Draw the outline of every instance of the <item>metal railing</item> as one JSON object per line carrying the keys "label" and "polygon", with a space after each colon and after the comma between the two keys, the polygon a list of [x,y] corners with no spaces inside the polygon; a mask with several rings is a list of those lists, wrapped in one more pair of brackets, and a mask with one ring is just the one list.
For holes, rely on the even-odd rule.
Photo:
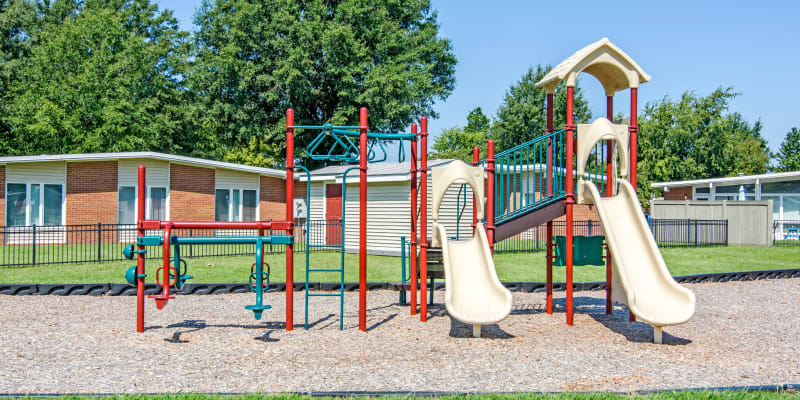
{"label": "metal railing", "polygon": [[[13,267],[55,264],[78,263],[99,263],[125,260],[121,252],[125,246],[136,241],[136,225],[102,224],[84,224],[86,225],[0,227],[0,267]],[[305,251],[305,247],[310,239],[311,250],[316,252],[335,251],[339,250],[338,242],[341,236],[341,221],[336,220],[310,220],[307,227],[304,220],[295,220],[295,252]],[[192,258],[249,255],[254,254],[254,244],[202,244],[202,245],[181,245],[181,256]],[[172,234],[178,236],[254,236],[258,234],[256,230],[172,229]],[[152,246],[146,255],[147,259],[161,259],[163,249],[159,246]],[[265,253],[283,253],[286,245],[265,245]],[[162,235],[160,230],[147,230],[145,235]]]}
{"label": "metal railing", "polygon": [[775,220],[773,223],[773,246],[800,246],[800,220]]}
{"label": "metal railing", "polygon": [[693,247],[716,246],[728,246],[728,220],[722,220],[674,219],[651,219],[649,223],[651,231],[658,245],[662,247]]}
{"label": "metal railing", "polygon": [[[539,137],[504,151],[495,154],[494,189],[495,202],[494,217],[495,223],[501,223],[506,220],[510,219],[562,197],[564,192],[563,183],[563,176],[565,157],[565,135],[563,129]],[[485,166],[487,160],[483,160],[477,165]]]}
{"label": "metal railing", "polygon": [[[651,231],[659,247],[693,247],[716,246],[728,246],[728,220],[703,220],[683,219],[677,220],[653,219],[649,222]],[[495,253],[530,252],[546,251],[546,224],[525,231],[495,244],[494,249]],[[587,220],[573,222],[573,235],[578,236],[585,236],[604,235],[603,229],[599,221]],[[565,236],[565,221],[554,221],[553,226],[553,236]],[[800,240],[795,242],[800,245]],[[800,221],[797,222],[800,227]]]}

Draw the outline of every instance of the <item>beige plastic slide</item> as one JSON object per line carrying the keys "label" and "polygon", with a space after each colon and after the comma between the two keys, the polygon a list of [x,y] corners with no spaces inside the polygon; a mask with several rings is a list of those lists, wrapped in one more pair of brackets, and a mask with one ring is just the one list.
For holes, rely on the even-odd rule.
{"label": "beige plastic slide", "polygon": [[678,284],[671,276],[649,228],[634,190],[627,180],[618,180],[618,191],[615,196],[602,198],[594,184],[581,180],[578,184],[583,186],[583,193],[595,206],[604,230],[613,261],[612,280],[612,299],[627,305],[636,317],[654,327],[654,342],[661,343],[661,328],[665,326],[681,324],[691,319],[695,309],[695,295],[689,290]]}
{"label": "beige plastic slide", "polygon": [[[442,257],[444,265],[446,291],[445,296],[446,309],[452,317],[462,322],[473,325],[473,336],[480,337],[481,325],[493,324],[501,321],[510,314],[512,306],[512,296],[509,290],[504,287],[497,277],[485,230],[483,224],[478,224],[474,235],[470,240],[450,241],[445,226],[438,224],[439,210],[446,191],[453,184],[469,184],[478,199],[483,199],[484,184],[483,186],[484,172],[482,167],[471,167],[460,161],[454,161],[445,166],[432,169],[433,177],[433,247],[442,247]],[[484,202],[478,201],[476,212],[479,220],[483,219]]]}

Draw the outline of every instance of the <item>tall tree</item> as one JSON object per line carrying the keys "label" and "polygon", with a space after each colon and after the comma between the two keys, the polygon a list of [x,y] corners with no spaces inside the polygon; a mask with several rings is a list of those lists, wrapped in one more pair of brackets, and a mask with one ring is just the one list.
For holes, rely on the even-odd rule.
{"label": "tall tree", "polygon": [[800,132],[797,127],[793,127],[786,135],[780,146],[778,152],[773,155],[777,163],[772,169],[778,172],[800,171]]}
{"label": "tall tree", "polygon": [[[191,86],[205,102],[201,125],[217,139],[226,160],[266,166],[279,166],[283,158],[285,109],[295,108],[295,123],[357,125],[359,107],[366,106],[369,110],[369,124],[372,131],[399,131],[421,115],[437,116],[432,107],[435,101],[446,98],[454,88],[454,69],[456,62],[450,41],[438,37],[437,13],[431,9],[429,0],[342,0],[338,1],[312,0],[301,2],[290,0],[259,1],[253,0],[205,0],[195,19],[198,29],[196,43],[196,69],[192,72]],[[298,156],[313,136],[300,134],[297,138]]]}
{"label": "tall tree", "polygon": [[466,127],[455,127],[444,130],[440,135],[435,138],[432,148],[434,152],[431,156],[435,158],[443,159],[448,158],[459,159],[468,163],[472,162],[472,154],[473,148],[477,146],[480,150],[481,158],[485,158],[486,152],[486,145],[488,138],[488,134],[491,124],[491,120],[483,113],[481,108],[477,107],[468,114]]}
{"label": "tall tree", "polygon": [[39,3],[38,8],[45,9],[44,18],[45,29],[41,29],[30,44],[30,55],[20,63],[18,75],[9,85],[5,120],[13,129],[2,145],[4,154],[20,154],[152,150],[190,154],[200,142],[188,125],[189,120],[185,103],[186,92],[183,84],[189,52],[187,33],[180,30],[170,11],[161,11],[147,0],[87,0],[83,2],[57,1]]}
{"label": "tall tree", "polygon": [[[520,80],[512,85],[507,92],[497,114],[497,119],[493,129],[492,135],[499,149],[506,149],[533,139],[544,134],[546,130],[546,94],[544,89],[534,87],[535,83],[542,79],[552,67],[548,66],[537,65],[535,69],[531,67]],[[566,87],[562,84],[557,87],[554,96],[554,129],[562,129],[566,122]],[[574,97],[574,105],[575,123],[587,122],[592,118],[587,101],[583,98],[581,90],[576,86]]]}
{"label": "tall tree", "polygon": [[769,156],[766,141],[762,138],[760,121],[750,124],[738,113],[729,113],[729,102],[737,95],[732,88],[719,88],[704,98],[692,92],[685,92],[679,101],[675,102],[666,97],[659,101],[647,104],[639,120],[638,173],[638,191],[641,202],[646,205],[653,192],[650,182],[699,179],[704,178],[733,176],[739,173],[754,174],[766,172]]}

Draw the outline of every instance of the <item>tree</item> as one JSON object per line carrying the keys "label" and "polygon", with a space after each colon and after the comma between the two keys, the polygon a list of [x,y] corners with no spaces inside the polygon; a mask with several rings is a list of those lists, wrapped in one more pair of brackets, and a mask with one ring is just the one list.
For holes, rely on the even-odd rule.
{"label": "tree", "polygon": [[430,157],[441,159],[449,158],[456,159],[471,163],[473,159],[472,153],[475,146],[479,147],[481,160],[486,157],[486,147],[488,139],[488,132],[491,125],[490,119],[483,113],[481,108],[477,107],[468,113],[466,127],[455,127],[444,130],[441,135],[435,138],[432,148],[434,152]]}
{"label": "tree", "polygon": [[[422,115],[437,116],[432,107],[435,100],[445,99],[454,88],[454,67],[456,62],[450,41],[438,37],[437,13],[431,10],[429,0],[369,0],[311,1],[278,0],[267,2],[251,0],[205,0],[196,17],[196,68],[192,71],[191,86],[203,102],[204,114],[198,116],[209,135],[218,138],[221,153],[229,161],[276,167],[282,163],[284,151],[285,109],[294,107],[296,124],[316,124],[357,125],[360,106],[368,107],[370,131],[397,132]],[[301,134],[296,137],[298,157],[314,135]]]}
{"label": "tree", "polygon": [[704,178],[733,176],[740,173],[753,174],[766,172],[769,156],[766,141],[762,138],[760,121],[750,124],[738,113],[728,112],[730,101],[737,95],[732,88],[719,88],[706,97],[697,96],[694,92],[685,92],[678,103],[666,97],[659,101],[647,104],[639,119],[638,152],[638,191],[641,202],[645,205],[654,193],[650,182],[699,179]]}
{"label": "tree", "polygon": [[[542,79],[552,67],[537,65],[535,70],[531,67],[522,77],[519,81],[512,85],[507,92],[497,114],[497,119],[492,134],[499,150],[506,149],[533,139],[544,134],[546,130],[546,94],[544,89],[535,87],[535,83]],[[562,129],[566,122],[566,87],[562,84],[557,87],[554,96],[554,129]],[[581,90],[576,86],[574,96],[574,107],[575,123],[587,122],[592,118],[587,101],[583,98]]]}
{"label": "tree", "polygon": [[146,0],[87,0],[83,2],[58,1],[41,3],[36,6],[49,12],[42,14],[42,28],[31,37],[29,55],[19,63],[18,75],[9,84],[5,120],[12,130],[2,145],[4,154],[23,154],[149,150],[191,154],[201,142],[193,133],[186,103],[186,92],[183,84],[189,52],[187,33],[179,30],[177,21],[169,11],[159,12],[157,6]]}
{"label": "tree", "polygon": [[777,172],[800,171],[800,132],[797,127],[793,127],[786,135],[780,146],[779,151],[773,155],[777,163],[772,169]]}

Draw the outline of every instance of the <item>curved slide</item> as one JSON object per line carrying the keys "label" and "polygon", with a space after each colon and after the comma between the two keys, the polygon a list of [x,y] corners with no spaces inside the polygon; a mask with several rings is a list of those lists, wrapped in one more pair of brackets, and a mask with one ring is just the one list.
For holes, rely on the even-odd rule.
{"label": "curved slide", "polygon": [[445,227],[438,223],[440,208],[447,189],[454,184],[469,184],[476,199],[476,215],[479,221],[483,219],[484,211],[483,195],[484,191],[484,170],[480,167],[471,167],[461,161],[456,160],[445,166],[432,169],[433,190],[432,207],[433,221],[433,247],[442,247],[442,257],[444,266],[446,291],[445,298],[446,309],[453,318],[473,326],[473,336],[480,337],[481,325],[493,324],[502,320],[509,315],[512,307],[512,296],[509,290],[504,287],[497,277],[486,233],[483,224],[477,223],[474,236],[470,239],[459,241],[449,241]]}
{"label": "curved slide", "polygon": [[445,302],[448,313],[454,318],[465,323],[473,325],[473,336],[480,337],[480,325],[494,324],[502,320],[510,314],[512,307],[512,296],[509,290],[503,286],[497,277],[485,230],[482,224],[478,224],[473,238],[461,241],[448,241],[448,235],[443,225],[435,224],[434,233],[441,242],[446,287]]}
{"label": "curved slide", "polygon": [[612,255],[613,264],[612,277],[612,299],[627,305],[638,318],[654,327],[654,341],[661,344],[661,327],[682,324],[691,318],[695,309],[695,294],[678,284],[671,276],[646,221],[635,191],[627,180],[619,180],[618,192],[616,196],[602,198],[594,184],[581,180],[578,185],[583,185],[583,193],[595,206],[606,236],[606,240]]}

